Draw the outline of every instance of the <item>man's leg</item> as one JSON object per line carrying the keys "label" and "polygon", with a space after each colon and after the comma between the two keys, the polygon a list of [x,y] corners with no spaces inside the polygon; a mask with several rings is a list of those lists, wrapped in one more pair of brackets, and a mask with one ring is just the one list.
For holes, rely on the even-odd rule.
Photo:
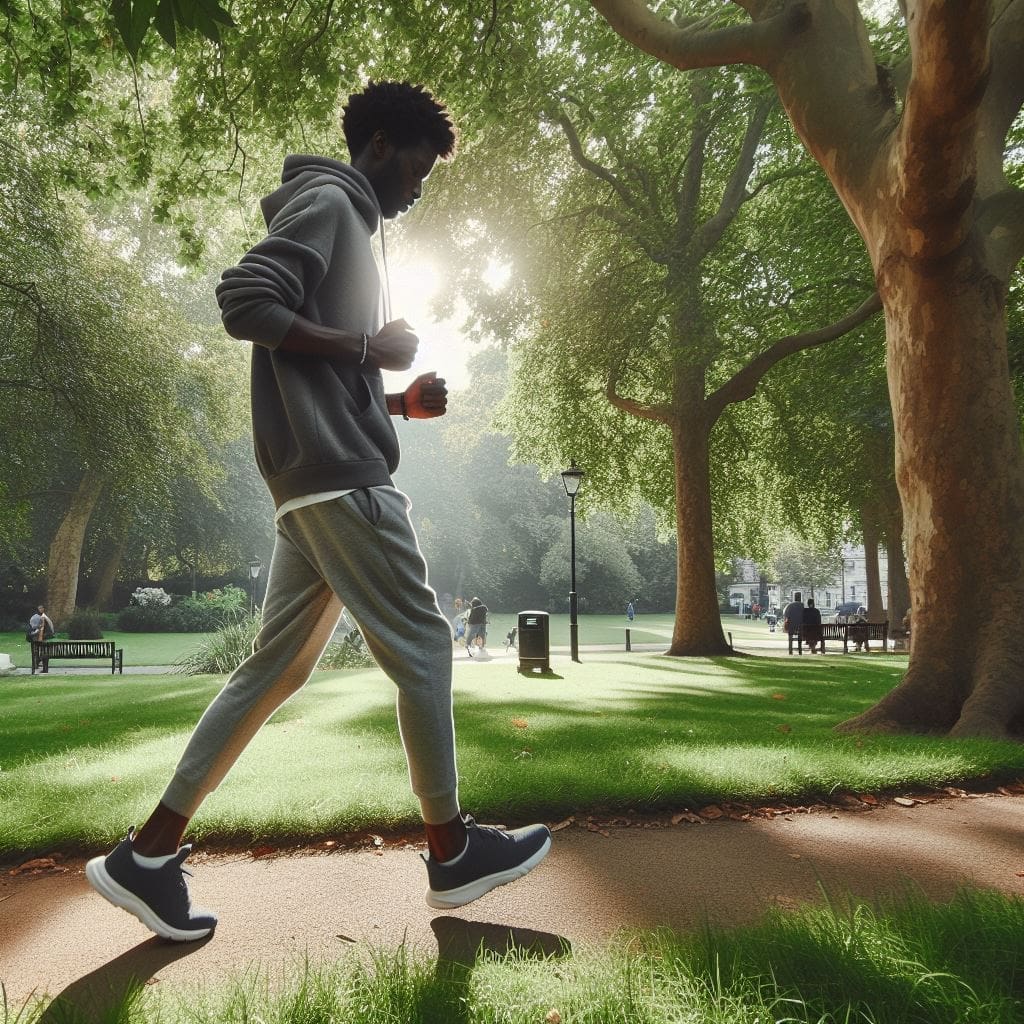
{"label": "man's leg", "polygon": [[506,832],[478,825],[470,818],[463,819],[458,801],[451,691],[452,656],[450,627],[437,606],[436,596],[426,581],[426,567],[410,522],[407,497],[392,487],[362,489],[332,502],[309,506],[290,512],[282,526],[294,542],[316,564],[358,624],[377,663],[396,684],[399,726],[413,790],[420,800],[430,853],[426,861],[430,884],[426,902],[441,909],[464,905],[496,887],[524,875],[543,859],[550,847],[550,832],[541,824]]}
{"label": "man's leg", "polygon": [[110,901],[134,914],[150,929],[164,937],[186,942],[204,937],[216,926],[216,916],[192,908],[180,866],[191,848],[179,846],[187,824],[206,794],[213,790],[266,719],[307,680],[341,615],[340,603],[307,560],[279,532],[270,569],[262,623],[252,654],[236,669],[197,725],[163,798],[138,835],[131,831],[108,857],[96,857],[86,865],[86,874],[94,888]]}

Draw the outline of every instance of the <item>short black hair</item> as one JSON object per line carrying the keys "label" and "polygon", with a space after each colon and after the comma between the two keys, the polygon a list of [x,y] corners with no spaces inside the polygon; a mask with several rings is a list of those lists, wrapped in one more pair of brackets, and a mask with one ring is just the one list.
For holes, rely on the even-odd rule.
{"label": "short black hair", "polygon": [[404,82],[371,82],[361,92],[350,95],[343,112],[342,127],[351,156],[356,157],[369,142],[377,130],[383,130],[391,143],[398,147],[416,146],[423,141],[429,142],[441,159],[448,159],[454,154],[457,136],[445,105],[439,102],[424,87]]}

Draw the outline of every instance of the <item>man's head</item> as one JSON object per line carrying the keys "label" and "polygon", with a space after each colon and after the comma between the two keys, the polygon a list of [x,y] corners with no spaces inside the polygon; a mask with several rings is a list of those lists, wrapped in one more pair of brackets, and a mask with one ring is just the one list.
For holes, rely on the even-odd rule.
{"label": "man's head", "polygon": [[351,95],[343,113],[342,126],[353,166],[368,178],[380,204],[383,217],[392,218],[405,211],[420,197],[423,183],[438,158],[448,159],[455,153],[456,133],[445,107],[423,88],[404,82],[370,82],[362,92]]}
{"label": "man's head", "polygon": [[807,607],[810,608],[814,608],[815,606],[814,599],[810,597],[807,601]]}
{"label": "man's head", "polygon": [[45,609],[43,605],[39,605],[37,608],[38,613],[41,615],[45,613]]}

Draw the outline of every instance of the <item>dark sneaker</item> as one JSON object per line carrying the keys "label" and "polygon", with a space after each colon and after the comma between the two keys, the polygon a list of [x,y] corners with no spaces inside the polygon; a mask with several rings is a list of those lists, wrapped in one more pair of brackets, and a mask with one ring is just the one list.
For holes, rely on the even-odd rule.
{"label": "dark sneaker", "polygon": [[135,830],[132,826],[124,838],[108,856],[92,858],[86,865],[86,876],[92,887],[110,902],[134,915],[149,929],[163,938],[182,942],[199,940],[210,934],[218,924],[216,916],[206,911],[192,907],[185,876],[191,874],[181,866],[191,850],[191,845],[183,846],[174,858],[157,869],[138,866],[132,855],[132,839]]}
{"label": "dark sneaker", "polygon": [[550,849],[551,836],[547,827],[539,824],[508,831],[478,824],[468,814],[464,819],[467,826],[468,845],[463,854],[454,863],[442,864],[422,855],[428,871],[429,887],[426,894],[427,904],[436,909],[449,909],[463,905],[479,898],[494,888],[522,877],[540,862]]}

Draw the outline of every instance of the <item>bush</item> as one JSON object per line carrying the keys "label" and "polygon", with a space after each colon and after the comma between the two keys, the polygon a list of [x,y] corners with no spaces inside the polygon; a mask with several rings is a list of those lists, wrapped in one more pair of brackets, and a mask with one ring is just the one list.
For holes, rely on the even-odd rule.
{"label": "bush", "polygon": [[160,588],[138,588],[132,596],[132,603],[118,614],[118,626],[124,632],[216,632],[226,625],[245,617],[248,598],[243,589],[229,585],[221,589],[191,597],[184,597],[174,601]]}
{"label": "bush", "polygon": [[70,640],[90,640],[103,638],[103,618],[99,612],[91,609],[82,609],[76,611],[69,620],[67,626],[67,634]]}
{"label": "bush", "polygon": [[338,639],[333,639],[328,645],[318,664],[320,669],[336,669],[372,667],[375,663],[366,646],[364,638],[358,629],[353,629]]}
{"label": "bush", "polygon": [[261,624],[259,617],[244,616],[224,625],[194,652],[177,662],[176,666],[187,675],[209,674],[229,674],[250,654]]}

